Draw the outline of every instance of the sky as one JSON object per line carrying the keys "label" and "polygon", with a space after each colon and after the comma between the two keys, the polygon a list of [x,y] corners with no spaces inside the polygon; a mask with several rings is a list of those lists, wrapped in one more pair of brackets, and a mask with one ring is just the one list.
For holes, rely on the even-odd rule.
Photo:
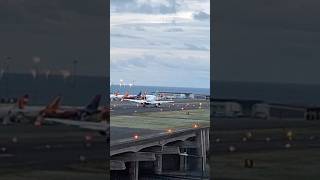
{"label": "sky", "polygon": [[[107,37],[107,8],[105,0],[0,0],[0,71],[5,68],[3,64],[7,56],[12,57],[10,61],[10,72],[21,73],[30,73],[37,65],[43,74],[49,70],[52,74],[59,74],[64,71],[72,71],[73,61],[78,59],[77,74],[87,76],[101,76],[105,77],[107,74],[107,45],[106,41]],[[36,56],[40,61],[36,66],[33,60]]]}
{"label": "sky", "polygon": [[110,19],[110,82],[113,84],[119,84],[121,79],[127,84],[157,86],[207,88],[210,86],[210,0],[111,0]]}
{"label": "sky", "polygon": [[213,36],[214,42],[212,67],[213,73],[213,80],[220,81],[251,81],[281,83],[312,84],[320,84],[320,73],[319,69],[320,65],[320,26],[319,22],[320,14],[319,8],[320,2],[316,0],[258,0],[221,0],[215,2],[212,10],[214,13],[213,22],[214,29]]}

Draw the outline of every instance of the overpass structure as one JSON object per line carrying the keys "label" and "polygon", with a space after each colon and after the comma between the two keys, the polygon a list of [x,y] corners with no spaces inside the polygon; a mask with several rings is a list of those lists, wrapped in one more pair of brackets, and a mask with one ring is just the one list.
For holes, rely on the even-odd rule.
{"label": "overpass structure", "polygon": [[209,152],[209,127],[195,127],[193,128],[174,131],[170,131],[163,133],[150,134],[142,137],[136,136],[126,139],[111,140],[110,145],[110,160],[111,178],[118,179],[122,179],[121,177],[132,180],[138,180],[140,172],[160,175],[168,173],[187,174],[191,171],[196,172],[203,177],[208,175],[207,160],[207,152]]}

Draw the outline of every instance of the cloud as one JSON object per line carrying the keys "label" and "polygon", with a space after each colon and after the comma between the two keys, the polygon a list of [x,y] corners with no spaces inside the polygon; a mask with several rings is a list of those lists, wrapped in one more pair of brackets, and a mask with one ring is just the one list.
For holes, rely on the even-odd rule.
{"label": "cloud", "polygon": [[192,44],[184,43],[184,44],[186,47],[186,49],[195,50],[204,51],[208,51],[208,48],[201,46],[197,46]]}
{"label": "cloud", "polygon": [[170,28],[165,30],[167,32],[183,32],[183,29],[181,28]]}
{"label": "cloud", "polygon": [[[209,51],[210,43],[210,24],[206,21],[195,20],[192,13],[201,11],[206,12],[210,0],[190,0],[186,1],[180,0],[173,1],[165,0],[126,0],[124,1],[118,1],[114,4],[110,3],[113,10],[111,13],[111,32],[112,36],[110,53],[111,67],[110,72],[111,81],[115,82],[122,78],[128,82],[133,81],[143,85],[175,86],[186,87],[208,87],[210,78],[210,55]],[[166,8],[166,11],[159,10],[161,5]],[[141,39],[130,38],[133,35],[137,37],[141,37]]]}
{"label": "cloud", "polygon": [[197,20],[206,20],[210,18],[210,15],[208,13],[201,11],[193,13],[193,18]]}
{"label": "cloud", "polygon": [[129,12],[133,13],[154,14],[167,14],[176,13],[180,5],[179,4],[176,0],[126,0],[122,1],[116,0],[111,0],[111,8],[116,12]]}
{"label": "cloud", "polygon": [[111,33],[110,36],[114,37],[123,38],[138,39],[143,39],[143,38],[136,36],[121,34],[115,33]]}

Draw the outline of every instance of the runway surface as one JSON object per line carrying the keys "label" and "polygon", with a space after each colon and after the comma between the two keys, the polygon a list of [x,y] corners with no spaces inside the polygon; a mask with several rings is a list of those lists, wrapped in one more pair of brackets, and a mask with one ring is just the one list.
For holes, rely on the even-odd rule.
{"label": "runway surface", "polygon": [[[100,134],[98,132],[85,130],[75,127],[57,124],[45,125],[40,128],[33,126],[32,124],[22,123],[23,124],[0,125],[0,175],[13,173],[17,171],[21,171],[25,172],[37,170],[47,170],[52,171],[61,170],[72,171],[69,166],[87,166],[94,169],[94,174],[96,171],[104,173],[106,168],[102,167],[107,163],[107,137]],[[196,101],[184,101],[169,105],[164,105],[159,108],[151,107],[138,107],[134,104],[126,102],[116,102],[111,111],[111,116],[128,115],[134,115],[141,112],[174,111],[181,110],[181,108],[190,109],[197,109],[201,103],[202,108],[209,108],[208,102]],[[111,127],[111,137],[118,139],[126,138],[130,137],[137,132],[141,135],[157,133],[161,131],[146,129],[142,129],[126,127]],[[91,167],[91,163],[100,164],[100,169],[95,169],[95,165]]]}
{"label": "runway surface", "polygon": [[107,143],[106,138],[97,133],[82,130],[78,128],[70,127],[62,125],[57,125],[43,126],[41,129],[28,124],[15,124],[17,125],[4,126],[0,126],[1,135],[0,136],[0,174],[7,174],[13,171],[20,171],[51,170],[68,170],[72,164],[72,166],[78,166],[88,163],[106,162]]}
{"label": "runway surface", "polygon": [[209,101],[203,100],[179,100],[172,103],[167,104],[163,104],[159,107],[156,107],[152,105],[147,105],[146,107],[142,107],[141,105],[131,102],[125,101],[115,101],[111,102],[110,106],[111,108],[111,118],[112,116],[125,115],[133,115],[136,113],[150,112],[171,111],[175,111],[183,109],[196,109],[200,106],[203,108],[209,108]]}
{"label": "runway surface", "polygon": [[[214,155],[221,153],[253,152],[278,150],[293,149],[301,149],[320,148],[320,122],[316,121],[297,120],[281,119],[266,120],[264,119],[240,118],[215,118],[213,121],[213,127],[211,133],[211,151]],[[291,138],[288,137],[288,133],[292,134]],[[246,136],[249,133],[252,137]]]}

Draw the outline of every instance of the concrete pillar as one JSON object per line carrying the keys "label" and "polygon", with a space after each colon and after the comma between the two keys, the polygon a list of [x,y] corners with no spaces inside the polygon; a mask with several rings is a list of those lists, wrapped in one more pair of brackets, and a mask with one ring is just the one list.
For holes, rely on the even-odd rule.
{"label": "concrete pillar", "polygon": [[163,159],[162,158],[162,154],[156,154],[155,169],[154,168],[155,174],[162,174],[162,163]]}
{"label": "concrete pillar", "polygon": [[139,178],[139,161],[135,161],[130,163],[130,167],[129,172],[130,180],[138,180]]}
{"label": "concrete pillar", "polygon": [[[180,156],[180,167],[179,168],[181,172],[185,172],[187,169],[187,161],[186,163],[187,158],[184,156]],[[185,152],[186,151],[185,148],[181,148],[181,152]]]}
{"label": "concrete pillar", "polygon": [[196,161],[198,162],[197,165],[198,169],[201,171],[203,170],[205,175],[206,165],[206,144],[205,140],[206,136],[205,134],[205,130],[202,130],[198,132],[196,137],[197,147],[197,156],[199,156],[198,160]]}

